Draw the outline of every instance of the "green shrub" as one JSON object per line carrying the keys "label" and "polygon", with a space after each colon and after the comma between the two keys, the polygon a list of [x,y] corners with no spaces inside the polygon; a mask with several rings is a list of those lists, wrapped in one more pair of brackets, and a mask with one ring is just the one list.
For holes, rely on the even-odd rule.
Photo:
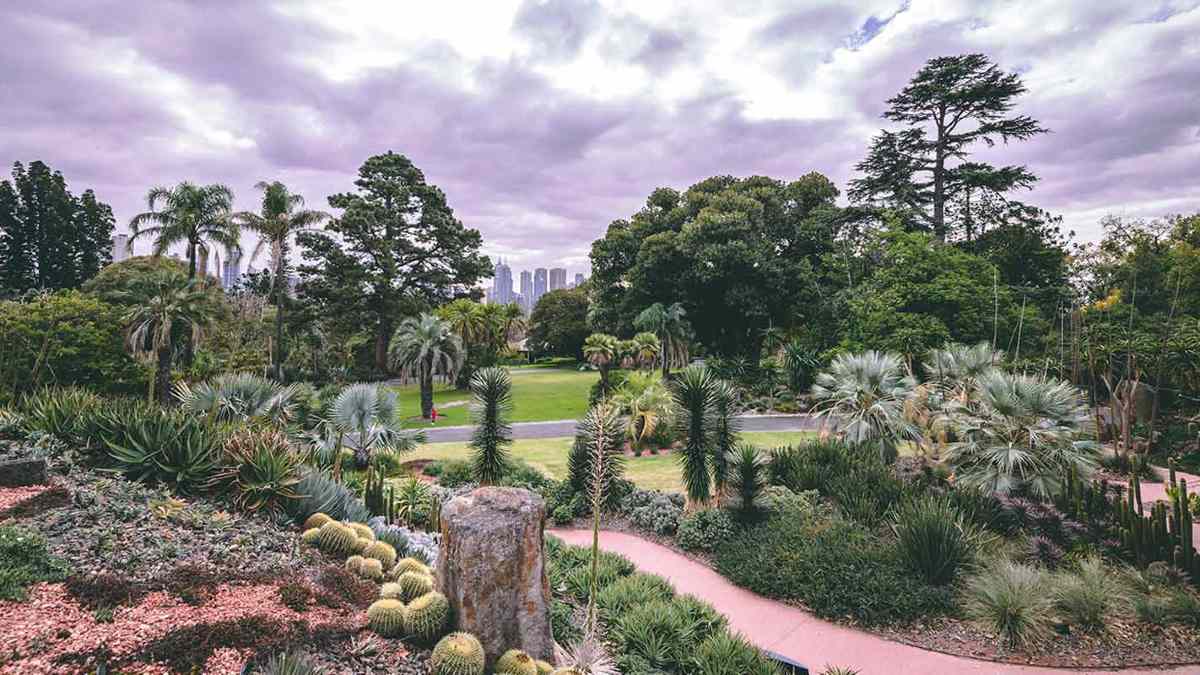
{"label": "green shrub", "polygon": [[1184,588],[1177,588],[1171,592],[1167,606],[1167,615],[1173,622],[1178,623],[1194,628],[1200,628],[1200,599],[1192,592]]}
{"label": "green shrub", "polygon": [[596,603],[601,613],[609,620],[618,618],[635,606],[650,601],[671,599],[674,595],[674,590],[665,580],[657,576],[639,573],[635,573],[629,576],[618,579],[602,588],[597,594]]}
{"label": "green shrub", "polygon": [[473,469],[470,462],[463,460],[446,460],[439,463],[438,484],[448,488],[460,487],[474,482]]}
{"label": "green shrub", "polygon": [[815,511],[788,509],[760,525],[741,532],[716,550],[714,558],[716,569],[735,583],[768,597],[801,601],[821,618],[850,619],[868,625],[902,623],[950,611],[953,607],[950,592],[914,578],[898,551],[861,524]]}
{"label": "green shrub", "polygon": [[89,419],[103,404],[103,399],[94,393],[77,387],[65,387],[61,388],[41,388],[27,397],[24,403],[26,431],[39,431],[69,443],[86,442],[85,420]]}
{"label": "green shrub", "polygon": [[904,485],[880,459],[877,453],[851,450],[839,441],[814,441],[802,445],[777,448],[771,454],[767,464],[767,472],[772,484],[784,486],[798,493],[815,489],[823,496],[834,499],[846,515],[872,527],[883,521],[892,507],[904,494]]}
{"label": "green shrub", "polygon": [[230,437],[224,447],[223,465],[214,480],[231,492],[234,501],[241,508],[248,511],[284,512],[290,502],[299,498],[296,488],[302,478],[302,460],[291,446],[286,436],[280,432],[272,430],[243,429]]}
{"label": "green shrub", "polygon": [[673,536],[678,528],[679,521],[683,514],[682,496],[668,494],[656,491],[634,490],[620,503],[620,509],[630,520],[635,527],[664,536]]}
{"label": "green shrub", "polygon": [[1092,556],[1078,561],[1078,570],[1074,572],[1061,572],[1053,578],[1053,593],[1055,604],[1061,615],[1071,624],[1086,630],[1097,630],[1104,627],[1107,616],[1120,597],[1120,589],[1114,576],[1105,566],[1100,558]]}
{"label": "green shrub", "polygon": [[25,600],[28,587],[33,583],[43,581],[57,581],[65,578],[67,570],[65,563],[53,557],[47,552],[45,539],[38,533],[12,526],[0,526],[0,600]]}
{"label": "green shrub", "polygon": [[955,578],[961,568],[973,560],[983,538],[973,525],[967,522],[948,497],[927,495],[920,498],[906,500],[895,511],[891,528],[896,537],[898,549],[911,568],[923,577],[926,582],[935,585],[948,584]]}
{"label": "green shrub", "polygon": [[732,635],[727,632],[720,632],[709,637],[699,644],[694,659],[695,665],[686,672],[698,675],[727,675],[731,673],[742,675],[778,675],[780,671],[776,665],[756,648],[739,635]]}
{"label": "green shrub", "polygon": [[128,417],[116,418],[107,412],[101,413],[97,426],[109,449],[109,455],[118,470],[135,480],[166,483],[183,492],[194,492],[209,485],[218,472],[219,453],[225,439],[223,434],[205,422],[176,410],[131,405],[119,411]]}
{"label": "green shrub", "polygon": [[680,519],[676,534],[676,541],[683,548],[689,550],[701,550],[710,552],[734,535],[733,520],[726,511],[719,509],[708,509],[687,515]]}
{"label": "green shrub", "polygon": [[687,672],[697,642],[694,632],[695,626],[685,611],[673,602],[660,600],[644,603],[631,609],[609,626],[609,637],[614,645],[618,663],[624,673],[635,670],[627,660],[631,656],[640,657],[653,668],[673,672]]}
{"label": "green shrub", "polygon": [[1039,643],[1049,635],[1054,600],[1047,591],[1044,574],[1036,568],[1007,561],[998,561],[968,580],[962,593],[962,603],[966,615],[990,631],[1001,636],[1011,648]]}
{"label": "green shrub", "polygon": [[689,617],[695,627],[694,631],[698,639],[704,639],[726,629],[727,621],[725,617],[709,604],[691,595],[680,595],[675,597],[674,604]]}

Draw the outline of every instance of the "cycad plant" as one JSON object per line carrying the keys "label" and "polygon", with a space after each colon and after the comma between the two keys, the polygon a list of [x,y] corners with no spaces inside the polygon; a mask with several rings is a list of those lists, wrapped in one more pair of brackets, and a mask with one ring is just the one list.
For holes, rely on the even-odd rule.
{"label": "cycad plant", "polygon": [[713,418],[717,395],[718,381],[704,366],[691,366],[679,373],[673,385],[673,396],[677,409],[679,431],[686,443],[679,454],[685,490],[690,504],[693,508],[703,507],[711,497],[710,458],[714,429]]}
{"label": "cycad plant", "polygon": [[906,373],[903,360],[898,355],[870,350],[859,354],[842,354],[834,359],[828,370],[818,375],[812,393],[817,402],[816,409],[818,417],[834,419],[848,446],[858,449],[874,449],[886,461],[891,462],[897,454],[897,443],[903,440],[916,440],[919,435],[916,428],[904,416],[904,402],[916,386],[915,379]]}
{"label": "cycad plant", "polygon": [[766,508],[766,489],[770,484],[768,472],[768,458],[755,447],[747,444],[743,444],[729,451],[726,461],[729,469],[726,493],[728,497],[727,506],[737,512],[741,518],[748,521],[757,518]]}
{"label": "cycad plant", "polygon": [[599,519],[612,482],[621,477],[624,459],[622,450],[624,438],[624,427],[617,407],[607,403],[602,403],[592,407],[578,425],[577,437],[587,452],[589,460],[586,489],[592,512],[593,538],[591,554],[591,572],[589,582],[589,597],[585,633],[592,634],[596,629],[596,601],[599,577]]}
{"label": "cycad plant", "polygon": [[719,379],[714,385],[711,449],[711,459],[714,494],[719,504],[726,488],[728,472],[727,459],[739,442],[741,423],[738,416],[741,412],[738,387],[731,382]]}
{"label": "cycad plant", "polygon": [[1066,382],[993,370],[978,376],[971,405],[958,405],[953,412],[960,441],[950,446],[947,456],[961,484],[992,491],[1007,492],[1022,485],[1038,496],[1050,496],[1060,493],[1063,478],[1072,469],[1082,476],[1088,476],[1096,464],[1097,448],[1091,437],[1091,418],[1078,390]]}
{"label": "cycad plant", "polygon": [[466,353],[461,339],[453,333],[449,324],[433,314],[423,314],[418,318],[406,318],[397,331],[390,350],[390,364],[392,368],[414,376],[418,379],[421,396],[421,411],[423,419],[430,419],[433,406],[433,379],[436,374],[443,374],[449,382],[453,382],[458,371],[464,364]]}
{"label": "cycad plant", "polygon": [[594,333],[586,338],[583,347],[583,353],[588,362],[598,369],[600,373],[601,393],[606,397],[610,394],[609,379],[609,371],[615,361],[620,357],[620,343],[614,336],[600,333]]}
{"label": "cycad plant", "polygon": [[473,449],[472,468],[475,479],[482,485],[492,485],[499,481],[508,469],[509,463],[507,446],[512,443],[512,430],[508,418],[511,407],[511,381],[507,370],[497,367],[482,368],[475,373],[471,380],[470,386],[474,396],[471,412],[475,427],[470,444]]}
{"label": "cycad plant", "polygon": [[281,429],[291,420],[296,387],[285,387],[263,377],[248,373],[232,373],[219,376],[208,382],[196,384],[180,383],[175,387],[175,396],[185,411],[217,421],[232,422],[264,421]]}

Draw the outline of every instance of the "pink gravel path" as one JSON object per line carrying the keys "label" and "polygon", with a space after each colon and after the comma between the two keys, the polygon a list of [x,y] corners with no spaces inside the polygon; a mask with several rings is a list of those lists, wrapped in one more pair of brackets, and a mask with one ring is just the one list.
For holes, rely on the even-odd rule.
{"label": "pink gravel path", "polygon": [[[659,575],[669,580],[679,592],[693,595],[708,602],[727,617],[731,628],[741,633],[761,648],[784,656],[807,667],[813,675],[819,674],[826,664],[857,669],[861,675],[945,675],[1002,673],[1025,675],[1058,673],[1113,672],[1057,669],[997,663],[939,653],[888,640],[872,634],[823,621],[795,607],[763,597],[734,585],[711,569],[661,545],[628,533],[603,531],[600,536],[600,548],[628,557],[641,571]],[[591,546],[591,530],[550,530],[552,534],[571,544]],[[1170,672],[1175,673],[1200,673],[1200,667],[1185,667],[1173,669],[1125,670],[1120,673]]]}

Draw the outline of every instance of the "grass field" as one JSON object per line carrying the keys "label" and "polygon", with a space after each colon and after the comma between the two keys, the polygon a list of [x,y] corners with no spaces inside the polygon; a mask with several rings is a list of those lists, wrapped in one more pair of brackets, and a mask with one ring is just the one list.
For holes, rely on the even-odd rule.
{"label": "grass field", "polygon": [[[580,418],[586,411],[591,385],[598,380],[598,373],[559,367],[531,366],[512,368],[513,408],[510,421],[523,422]],[[438,425],[465,425],[470,423],[467,403],[471,400],[471,393],[443,385],[435,385],[434,404],[439,414]],[[400,414],[408,424],[419,424],[420,404],[419,387],[415,384],[397,388],[400,399]]]}
{"label": "grass field", "polygon": [[[551,477],[562,479],[567,475],[567,461],[572,438],[517,439],[510,448],[513,456],[522,459]],[[627,459],[625,475],[641,488],[669,491],[681,491],[678,459],[670,455],[646,455]],[[470,449],[465,442],[426,444],[404,458],[405,460],[426,459],[432,460],[467,459],[470,455]],[[748,432],[742,434],[743,440],[763,448],[768,448],[795,443],[812,434],[808,432]]]}

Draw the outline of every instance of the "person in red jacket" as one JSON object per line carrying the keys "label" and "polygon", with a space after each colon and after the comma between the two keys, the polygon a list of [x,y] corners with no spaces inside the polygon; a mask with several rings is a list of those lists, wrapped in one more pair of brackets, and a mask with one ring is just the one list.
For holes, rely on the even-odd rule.
{"label": "person in red jacket", "polygon": [[431,411],[431,423],[436,424],[437,419],[438,415],[438,412],[436,408],[432,408]]}

